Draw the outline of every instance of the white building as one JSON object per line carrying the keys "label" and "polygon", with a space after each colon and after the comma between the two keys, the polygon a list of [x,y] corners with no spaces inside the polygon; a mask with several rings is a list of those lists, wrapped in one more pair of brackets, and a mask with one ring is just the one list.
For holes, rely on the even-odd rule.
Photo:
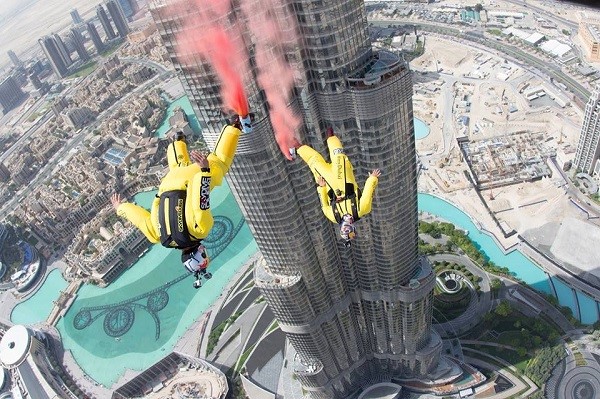
{"label": "white building", "polygon": [[598,84],[592,93],[588,102],[585,108],[583,123],[581,130],[574,161],[575,166],[583,172],[591,175],[599,173],[598,159],[600,154],[600,84]]}
{"label": "white building", "polygon": [[12,374],[15,382],[14,393],[24,395],[29,398],[42,399],[67,398],[68,396],[56,386],[57,382],[52,376],[51,365],[47,362],[46,349],[44,343],[46,339],[43,333],[21,325],[15,325],[5,333],[0,342],[0,364]]}

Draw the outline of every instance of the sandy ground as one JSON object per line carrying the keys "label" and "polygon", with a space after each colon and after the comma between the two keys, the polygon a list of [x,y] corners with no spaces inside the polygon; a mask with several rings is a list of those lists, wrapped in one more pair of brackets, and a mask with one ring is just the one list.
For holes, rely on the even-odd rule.
{"label": "sandy ground", "polygon": [[[530,88],[545,83],[533,74],[482,50],[444,39],[427,35],[425,54],[410,63],[415,73],[414,115],[428,124],[431,129],[429,136],[416,142],[416,148],[425,167],[419,180],[419,190],[437,194],[455,203],[487,229],[499,237],[506,248],[514,243],[514,239],[502,240],[503,234],[495,224],[463,174],[467,167],[457,146],[455,137],[464,134],[472,141],[499,136],[525,130],[543,133],[549,147],[556,149],[559,163],[574,158],[583,111],[570,105],[564,108],[551,101],[540,104],[531,104],[520,91],[527,82]],[[585,215],[572,205],[565,193],[564,182],[558,171],[554,170],[552,177],[533,182],[512,185],[482,192],[487,204],[499,221],[522,233],[552,224],[558,226],[564,218],[585,219]],[[471,126],[466,131],[459,126],[456,119],[462,115],[469,116]],[[470,110],[458,109],[457,104],[467,94],[471,103]],[[509,71],[509,78],[504,80],[497,72],[503,68]],[[478,122],[484,127],[480,132],[473,132],[473,125]],[[519,111],[511,113],[506,111],[509,104],[513,104]],[[558,228],[554,228],[550,237],[551,241],[558,237]],[[481,79],[466,76],[474,73],[481,74]]]}

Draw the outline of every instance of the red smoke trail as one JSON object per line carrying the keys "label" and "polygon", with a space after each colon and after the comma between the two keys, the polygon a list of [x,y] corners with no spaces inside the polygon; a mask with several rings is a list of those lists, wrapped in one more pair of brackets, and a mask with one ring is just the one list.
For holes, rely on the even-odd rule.
{"label": "red smoke trail", "polygon": [[291,34],[295,29],[295,23],[288,13],[283,13],[282,5],[272,0],[244,0],[240,5],[249,22],[248,26],[256,43],[256,62],[258,69],[257,81],[264,91],[270,106],[270,117],[277,142],[283,154],[290,160],[289,148],[298,146],[299,142],[296,136],[296,131],[302,123],[301,118],[295,114],[288,105],[291,91],[294,85],[294,70],[285,59],[284,54],[286,47],[296,44],[295,35]]}
{"label": "red smoke trail", "polygon": [[245,116],[249,113],[247,96],[244,90],[243,77],[248,70],[247,55],[238,27],[229,25],[227,21],[227,16],[230,10],[230,0],[196,0],[191,3],[183,1],[174,5],[178,10],[173,9],[173,13],[179,13],[179,7],[183,6],[190,11],[183,22],[184,28],[177,38],[178,51],[183,61],[193,63],[194,56],[199,55],[211,64],[220,81],[222,101],[225,107],[232,110],[239,115]]}
{"label": "red smoke trail", "polygon": [[274,131],[276,140],[283,154],[290,160],[289,147],[297,147],[299,143],[296,137],[296,131],[302,123],[301,119],[288,107],[290,91],[294,83],[293,71],[289,66],[282,58],[278,58],[266,52],[263,47],[257,47],[256,60],[258,68],[261,68],[257,78],[259,85],[263,88],[270,106],[270,118]]}

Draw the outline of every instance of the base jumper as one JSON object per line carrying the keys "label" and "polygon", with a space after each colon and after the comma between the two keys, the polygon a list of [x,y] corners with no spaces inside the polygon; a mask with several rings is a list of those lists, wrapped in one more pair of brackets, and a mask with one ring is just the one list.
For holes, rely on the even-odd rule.
{"label": "base jumper", "polygon": [[356,230],[354,223],[371,211],[372,199],[381,172],[378,168],[372,171],[366,181],[362,194],[357,184],[354,175],[352,166],[348,158],[345,154],[339,138],[333,135],[333,130],[329,128],[327,142],[331,163],[327,163],[319,153],[309,146],[305,145],[298,148],[297,152],[310,168],[318,185],[317,190],[321,201],[322,211],[329,220],[340,225],[340,235],[345,241],[344,245],[349,246],[351,241],[356,237]]}
{"label": "base jumper", "polygon": [[159,243],[168,248],[180,249],[182,253],[181,260],[187,270],[195,275],[194,287],[198,289],[201,285],[200,277],[211,278],[211,274],[206,271],[209,261],[205,248],[201,243],[208,235],[213,225],[213,218],[210,208],[210,192],[215,186],[220,186],[233,161],[241,131],[249,133],[251,129],[249,115],[222,129],[214,151],[206,155],[194,150],[189,156],[184,134],[178,133],[175,139],[167,148],[168,172],[161,181],[150,212],[138,205],[123,201],[118,193],[112,194],[111,201],[119,216],[124,217],[141,230],[150,242]]}

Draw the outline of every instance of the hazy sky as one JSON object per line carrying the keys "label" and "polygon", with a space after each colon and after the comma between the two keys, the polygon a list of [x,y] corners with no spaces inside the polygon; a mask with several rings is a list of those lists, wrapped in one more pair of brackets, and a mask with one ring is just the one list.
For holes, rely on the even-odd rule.
{"label": "hazy sky", "polygon": [[7,50],[12,50],[20,56],[33,46],[39,46],[36,40],[47,34],[61,31],[71,23],[70,10],[76,8],[83,18],[90,17],[94,14],[90,13],[101,0],[0,0],[0,68],[4,67],[10,63],[7,54]]}

